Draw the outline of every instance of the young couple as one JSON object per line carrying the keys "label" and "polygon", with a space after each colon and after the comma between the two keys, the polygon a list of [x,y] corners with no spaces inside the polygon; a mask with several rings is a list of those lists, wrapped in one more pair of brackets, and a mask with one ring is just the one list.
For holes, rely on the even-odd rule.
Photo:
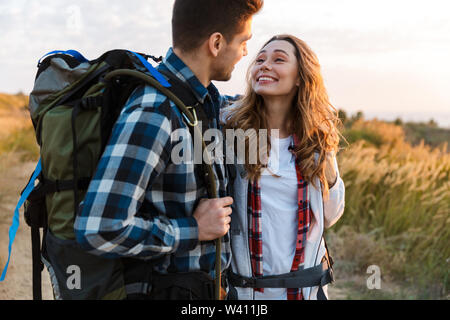
{"label": "young couple", "polygon": [[[211,81],[226,81],[230,79],[234,66],[247,52],[247,42],[251,37],[252,16],[262,8],[263,0],[175,0],[172,19],[173,45],[158,68],[165,75],[171,73],[187,86],[204,110],[209,128],[256,129],[278,129],[279,137],[269,137],[270,156],[268,161],[230,165],[216,163],[213,168],[219,198],[208,199],[201,168],[191,162],[174,164],[170,157],[174,143],[170,138],[173,131],[187,127],[185,120],[170,100],[154,88],[147,86],[137,87],[121,113],[75,221],[76,240],[91,254],[124,260],[125,289],[129,299],[212,299],[216,253],[214,240],[221,237],[221,262],[224,284],[230,297],[241,299],[311,299],[324,298],[329,277],[322,231],[336,222],[344,211],[344,184],[340,177],[335,157],[339,140],[336,115],[329,103],[316,56],[302,40],[290,35],[275,36],[262,47],[249,69],[247,93],[230,107],[225,96],[221,96]],[[246,139],[246,151],[251,142]],[[307,274],[300,272],[307,269],[311,272]]]}

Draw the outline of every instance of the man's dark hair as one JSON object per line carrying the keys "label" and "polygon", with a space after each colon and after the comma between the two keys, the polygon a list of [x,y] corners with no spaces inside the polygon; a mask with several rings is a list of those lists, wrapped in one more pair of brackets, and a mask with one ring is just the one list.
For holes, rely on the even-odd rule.
{"label": "man's dark hair", "polygon": [[232,41],[233,37],[242,31],[246,22],[249,18],[260,10],[263,4],[263,0],[175,0],[173,8],[172,23],[172,32],[173,46],[178,48],[183,51],[188,52],[199,47],[212,33],[219,32],[224,36],[227,42]]}

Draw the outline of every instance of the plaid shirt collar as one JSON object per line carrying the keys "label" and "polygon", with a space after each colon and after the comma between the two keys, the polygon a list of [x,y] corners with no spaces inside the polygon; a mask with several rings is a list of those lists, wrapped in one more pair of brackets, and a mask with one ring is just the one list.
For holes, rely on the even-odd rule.
{"label": "plaid shirt collar", "polygon": [[[211,81],[210,85],[206,89],[202,83],[201,83],[189,67],[174,53],[173,48],[170,47],[162,63],[159,67],[161,68],[165,68],[177,76],[181,80],[189,85],[192,89],[195,95],[201,104],[204,105],[205,111],[209,118],[217,118],[221,102],[220,94],[218,90]],[[212,104],[205,103],[209,97],[211,100]]]}

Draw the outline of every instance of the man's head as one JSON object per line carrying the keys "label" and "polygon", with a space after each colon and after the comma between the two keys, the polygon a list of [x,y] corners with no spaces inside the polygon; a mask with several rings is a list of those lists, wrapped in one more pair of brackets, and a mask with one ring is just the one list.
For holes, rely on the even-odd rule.
{"label": "man's head", "polygon": [[173,48],[185,54],[208,58],[210,63],[210,76],[211,80],[225,81],[230,79],[234,66],[247,52],[246,42],[251,38],[251,28],[252,16],[260,10],[263,4],[263,0],[175,0],[173,9],[172,24]]}

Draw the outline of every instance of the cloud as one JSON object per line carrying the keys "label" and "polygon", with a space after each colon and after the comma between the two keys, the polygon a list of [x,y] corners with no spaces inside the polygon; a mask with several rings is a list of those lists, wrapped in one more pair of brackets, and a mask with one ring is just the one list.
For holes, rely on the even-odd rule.
{"label": "cloud", "polygon": [[[428,96],[440,109],[447,108],[450,103],[450,95],[445,88],[450,82],[450,63],[447,58],[450,53],[450,25],[445,0],[381,0],[374,2],[354,0],[331,0],[309,1],[287,0],[265,0],[264,8],[253,20],[253,37],[249,44],[249,55],[238,63],[230,82],[216,84],[225,93],[242,93],[245,83],[245,74],[250,61],[266,40],[275,34],[291,33],[305,40],[318,55],[333,99],[340,105],[364,105],[374,84],[380,85],[380,92],[386,95],[390,86],[396,86],[399,94],[389,96],[395,105],[413,105],[416,109],[424,107],[425,102],[422,96]],[[86,0],[68,1],[46,0],[0,0],[0,92],[30,91],[33,84],[37,60],[46,52],[57,49],[77,49],[91,60],[108,50],[118,48],[126,48],[159,56],[164,55],[171,43],[171,11],[174,0]],[[354,90],[342,85],[344,79],[359,79],[361,89],[356,95]],[[405,85],[397,86],[392,79],[405,79]],[[407,79],[427,79],[425,89],[421,80],[411,83]]]}
{"label": "cloud", "polygon": [[107,50],[119,48],[125,48],[157,55],[164,55],[171,43],[171,32],[170,19],[173,0],[166,1],[146,0],[130,0],[125,2],[120,0],[102,0],[90,1],[86,0],[70,1],[35,0],[16,0],[12,1],[0,0],[0,64],[2,71],[0,78],[0,91],[14,92],[19,90],[30,91],[36,70],[36,62],[44,53],[57,49],[77,49],[90,59],[94,59]]}

